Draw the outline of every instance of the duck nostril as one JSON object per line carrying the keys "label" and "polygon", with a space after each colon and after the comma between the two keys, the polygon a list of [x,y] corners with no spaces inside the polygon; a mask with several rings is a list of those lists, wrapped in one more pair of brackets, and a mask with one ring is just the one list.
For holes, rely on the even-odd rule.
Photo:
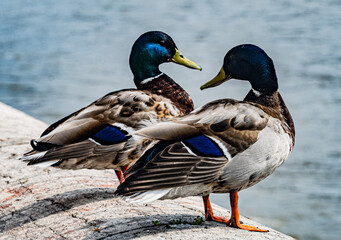
{"label": "duck nostril", "polygon": [[179,56],[182,58],[184,58],[184,56],[182,55]]}

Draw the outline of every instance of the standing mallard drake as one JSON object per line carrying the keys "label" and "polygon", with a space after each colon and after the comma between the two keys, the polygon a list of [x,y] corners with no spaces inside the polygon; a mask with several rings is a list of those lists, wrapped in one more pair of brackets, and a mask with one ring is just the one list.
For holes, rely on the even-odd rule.
{"label": "standing mallard drake", "polygon": [[[293,148],[295,132],[293,120],[278,90],[278,84],[273,62],[263,50],[253,45],[240,45],[230,50],[225,57],[223,67],[216,77],[201,87],[203,89],[216,86],[232,78],[250,81],[252,88],[243,101],[228,99],[217,100],[209,103],[185,116],[176,118],[139,130],[136,134],[156,140],[133,166],[128,170],[125,182],[118,187],[116,194],[126,196],[137,202],[147,202],[159,199],[171,199],[190,196],[204,196],[205,213],[206,219],[225,223],[229,226],[254,231],[265,231],[255,227],[239,224],[238,199],[238,191],[252,186],[268,176],[287,159]],[[211,193],[230,193],[230,200],[232,212],[230,219],[214,216],[208,196]]]}
{"label": "standing mallard drake", "polygon": [[126,89],[110,93],[87,106],[49,126],[42,134],[40,138],[31,141],[33,150],[25,154],[21,159],[27,161],[29,165],[39,164],[45,166],[52,166],[67,169],[80,169],[84,168],[99,169],[115,169],[120,181],[124,180],[120,169],[125,169],[137,159],[150,141],[129,136],[130,133],[160,119],[165,119],[186,114],[192,111],[194,107],[192,100],[187,92],[168,76],[159,70],[159,65],[166,62],[174,62],[195,69],[201,70],[200,66],[185,58],[179,51],[172,38],[163,32],[151,31],[140,36],[133,45],[130,57],[130,66],[134,76],[134,81],[138,89]]}

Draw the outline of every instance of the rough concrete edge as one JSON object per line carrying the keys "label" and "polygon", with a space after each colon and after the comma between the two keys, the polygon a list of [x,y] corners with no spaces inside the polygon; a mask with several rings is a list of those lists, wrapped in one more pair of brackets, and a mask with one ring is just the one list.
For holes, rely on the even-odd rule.
{"label": "rough concrete edge", "polygon": [[[169,201],[157,201],[151,204],[130,204],[121,199],[113,198],[112,194],[118,182],[112,180],[114,176],[111,170],[102,171],[90,170],[66,171],[52,168],[44,169],[30,167],[16,158],[29,149],[29,139],[39,136],[47,125],[31,117],[26,114],[0,102],[0,233],[0,239],[18,239],[22,238],[33,239],[58,238],[111,239],[133,238],[140,239],[179,239],[208,238],[221,239],[225,238],[238,239],[292,239],[292,238],[244,217],[240,218],[244,223],[270,230],[270,233],[256,233],[226,227],[222,224],[210,222],[205,222],[198,225],[193,225],[193,220],[197,216],[203,217],[203,206],[200,198],[194,197]],[[218,215],[229,215],[228,210],[213,204],[214,211]],[[177,223],[171,224],[174,219]]]}

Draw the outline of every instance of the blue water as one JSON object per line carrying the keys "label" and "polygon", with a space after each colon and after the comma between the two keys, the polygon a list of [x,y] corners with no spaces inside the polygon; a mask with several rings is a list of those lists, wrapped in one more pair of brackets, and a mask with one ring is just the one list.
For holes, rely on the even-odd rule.
{"label": "blue water", "polygon": [[[310,1],[306,0],[210,1],[114,1],[110,0],[94,1],[31,1],[1,0],[0,5],[0,100],[46,122],[51,123],[111,91],[123,88],[134,87],[128,64],[130,49],[136,38],[145,31],[162,30],[171,35],[184,55],[203,66],[203,72],[191,70],[175,64],[165,64],[160,68],[189,91],[197,107],[213,99],[229,97],[243,100],[250,87],[246,82],[231,81],[213,89],[200,91],[199,86],[214,76],[220,68],[226,51],[240,43],[252,43],[260,46],[274,59],[281,92],[294,118],[297,131],[295,149],[288,161],[266,180],[240,193],[240,213],[299,239],[338,239],[341,235],[341,142],[339,122],[341,115],[341,53],[341,1],[333,0]],[[228,195],[215,195],[213,201],[228,208]]]}

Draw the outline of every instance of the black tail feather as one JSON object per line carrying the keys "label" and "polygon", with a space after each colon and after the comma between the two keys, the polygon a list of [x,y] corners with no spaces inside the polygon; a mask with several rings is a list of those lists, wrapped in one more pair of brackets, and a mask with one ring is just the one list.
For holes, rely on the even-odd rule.
{"label": "black tail feather", "polygon": [[49,143],[43,142],[39,142],[34,139],[33,138],[30,142],[31,145],[34,150],[39,151],[46,151],[54,147],[56,147],[60,146],[60,145]]}

